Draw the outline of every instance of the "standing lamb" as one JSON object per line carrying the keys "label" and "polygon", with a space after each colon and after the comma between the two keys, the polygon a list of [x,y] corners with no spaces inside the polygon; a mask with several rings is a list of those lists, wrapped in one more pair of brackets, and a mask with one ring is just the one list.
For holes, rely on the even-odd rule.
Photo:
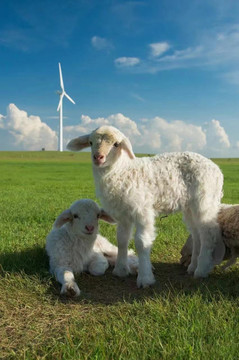
{"label": "standing lamb", "polygon": [[[88,271],[93,275],[103,275],[110,264],[114,266],[118,251],[117,247],[113,245],[105,238],[98,234],[98,219],[102,219],[111,223],[115,221],[93,201],[88,199],[83,199],[73,203],[70,208],[64,211],[59,215],[54,224],[52,230],[47,237],[46,246],[46,250],[50,258],[50,272],[55,275],[57,280],[62,284],[61,293],[73,296],[80,296],[80,290],[75,280],[73,272],[80,273],[84,271]],[[137,272],[138,260],[131,249],[128,253],[128,263],[131,273]]]}
{"label": "standing lamb", "polygon": [[[225,250],[216,219],[218,209],[222,195],[223,175],[216,164],[200,155],[192,152],[168,153],[151,157],[135,158],[130,141],[117,129],[111,126],[102,126],[95,130],[91,134],[78,137],[70,141],[67,146],[69,150],[78,151],[91,145],[94,180],[95,180],[96,193],[105,209],[118,223],[117,233],[118,249],[118,256],[115,268],[114,274],[122,277],[128,275],[129,271],[127,260],[127,248],[133,225],[136,225],[135,243],[139,258],[139,266],[137,282],[138,287],[147,287],[155,282],[150,259],[150,252],[152,243],[155,237],[154,222],[156,214],[163,213],[167,214],[177,211],[183,212],[185,222],[193,237],[193,250],[192,259],[188,269],[188,273],[194,273],[194,277],[206,277],[212,269],[214,264],[220,262]],[[221,250],[218,258],[213,259],[213,251],[216,246]]]}

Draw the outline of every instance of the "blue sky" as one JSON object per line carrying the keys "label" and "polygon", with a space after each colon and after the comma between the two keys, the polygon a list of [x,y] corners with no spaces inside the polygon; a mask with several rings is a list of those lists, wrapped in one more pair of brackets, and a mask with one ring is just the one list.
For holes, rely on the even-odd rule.
{"label": "blue sky", "polygon": [[152,152],[191,150],[210,156],[239,156],[239,2],[227,0],[188,0],[112,1],[78,0],[49,0],[35,1],[0,0],[0,81],[1,85],[0,108],[0,150],[37,150],[41,148],[52,149],[57,147],[58,116],[57,112],[59,81],[58,62],[61,62],[66,91],[75,100],[76,106],[64,99],[64,139],[65,143],[71,138],[89,131],[102,124],[109,123],[120,128],[131,139],[135,151]]}

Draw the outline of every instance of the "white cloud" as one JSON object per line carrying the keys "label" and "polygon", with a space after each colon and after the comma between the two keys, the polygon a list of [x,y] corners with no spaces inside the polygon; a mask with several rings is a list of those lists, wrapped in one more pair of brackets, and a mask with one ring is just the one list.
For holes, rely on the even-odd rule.
{"label": "white cloud", "polygon": [[136,122],[127,117],[120,113],[116,114],[113,114],[106,118],[100,117],[93,119],[91,117],[84,115],[81,116],[81,124],[74,126],[68,126],[64,127],[64,131],[66,142],[75,137],[79,134],[85,134],[89,133],[96,128],[105,125],[110,125],[114,126],[118,128],[127,136],[141,136],[137,126]]}
{"label": "white cloud", "polygon": [[169,122],[159,117],[155,117],[154,119],[146,121],[144,118],[144,122],[139,125],[139,128],[142,135],[141,139],[135,143],[136,147],[140,147],[149,149],[148,151],[154,152],[177,151],[189,150],[190,151],[202,151],[206,145],[206,136],[204,132],[201,127],[192,124],[188,124],[182,121],[177,120],[175,121]]}
{"label": "white cloud", "polygon": [[181,50],[175,50],[173,54],[171,55],[164,56],[163,58],[159,59],[159,62],[178,62],[178,66],[179,66],[179,62],[184,62],[182,61],[197,59],[201,56],[203,56],[203,48],[202,46],[198,46],[191,48],[191,47]]}
{"label": "white cloud", "polygon": [[101,50],[108,49],[112,48],[112,45],[110,41],[105,38],[104,38],[97,36],[93,36],[91,39],[91,43],[94,48],[98,50]]}
{"label": "white cloud", "polygon": [[136,57],[122,57],[115,59],[115,65],[119,67],[134,67],[134,66],[139,64],[140,63],[140,59]]}
{"label": "white cloud", "polygon": [[[149,44],[151,51],[151,57],[142,59],[136,69],[131,67],[132,71],[142,73],[155,73],[166,70],[182,68],[189,68],[199,66],[206,69],[212,69],[216,71],[220,70],[220,76],[230,83],[238,84],[239,42],[239,25],[230,25],[232,26],[224,27],[220,32],[218,28],[210,31],[201,32],[200,42],[186,48],[179,49],[175,46],[169,45],[168,42],[154,43]],[[170,54],[164,54],[170,49]],[[126,57],[122,59],[127,59]]]}
{"label": "white cloud", "polygon": [[0,143],[5,144],[4,139],[7,135],[8,140],[11,144],[15,150],[39,150],[46,147],[46,150],[57,150],[57,136],[55,132],[48,125],[41,121],[39,116],[28,115],[25,111],[18,109],[16,105],[12,104],[9,104],[6,116],[0,116]]}
{"label": "white cloud", "polygon": [[158,57],[167,51],[170,47],[170,45],[166,42],[160,42],[158,43],[153,43],[149,45],[151,52],[151,56],[156,57]]}
{"label": "white cloud", "polygon": [[[68,143],[69,140],[81,134],[86,134],[98,127],[104,125],[111,125],[120,129],[124,134],[130,138],[135,152],[148,153],[160,153],[170,151],[193,151],[201,153],[209,157],[215,156],[220,157],[232,156],[237,154],[239,146],[239,141],[231,146],[228,135],[218,120],[213,119],[208,123],[201,126],[179,120],[169,121],[159,117],[151,119],[142,119],[137,122],[119,113],[104,117],[93,118],[82,114],[80,123],[76,125],[64,127],[64,144]],[[14,104],[10,104],[7,109],[7,116],[0,115],[0,138],[1,150],[39,150],[44,147],[47,150],[57,150],[57,136],[55,132],[37,116],[28,115],[25,111],[18,109]]]}
{"label": "white cloud", "polygon": [[206,132],[208,146],[211,149],[215,151],[220,150],[227,149],[231,146],[228,135],[226,134],[225,129],[221,126],[219,121],[214,119],[208,124],[207,123]]}
{"label": "white cloud", "polygon": [[138,94],[136,93],[130,93],[130,96],[135,99],[141,102],[145,102],[145,99]]}
{"label": "white cloud", "polygon": [[124,134],[130,138],[135,152],[148,153],[159,153],[173,151],[193,151],[201,153],[207,156],[216,156],[220,157],[228,156],[231,147],[228,136],[218,120],[213,120],[204,127],[178,120],[172,121],[168,121],[159,117],[151,119],[143,119],[136,123],[136,122],[120,113],[111,115],[107,117],[99,117],[94,119],[86,115],[82,115],[80,124],[73,126],[69,126],[64,128],[65,139],[67,143],[71,139],[81,134],[85,134],[90,132],[96,128],[103,125],[111,125],[120,129]]}
{"label": "white cloud", "polygon": [[3,128],[4,128],[4,121],[5,117],[4,116],[0,114],[0,129]]}

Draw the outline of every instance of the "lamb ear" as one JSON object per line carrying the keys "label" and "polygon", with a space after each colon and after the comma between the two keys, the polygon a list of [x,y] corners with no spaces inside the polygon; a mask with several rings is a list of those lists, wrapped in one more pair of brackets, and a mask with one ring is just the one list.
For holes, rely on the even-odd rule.
{"label": "lamb ear", "polygon": [[66,209],[68,210],[63,211],[57,218],[54,223],[53,227],[55,228],[59,228],[64,225],[64,224],[73,220],[73,216],[70,210],[71,209]]}
{"label": "lamb ear", "polygon": [[72,139],[67,145],[67,149],[73,151],[78,151],[82,150],[82,149],[90,146],[89,139],[90,134],[86,135],[84,135],[77,138]]}
{"label": "lamb ear", "polygon": [[221,238],[220,242],[218,242],[214,251],[213,252],[212,256],[213,260],[213,264],[216,265],[220,264],[222,261],[224,257],[225,253],[225,245],[222,239]]}
{"label": "lamb ear", "polygon": [[101,209],[99,219],[100,217],[100,219],[112,224],[116,224],[116,221],[109,215],[103,210],[105,209]]}
{"label": "lamb ear", "polygon": [[130,158],[133,159],[135,158],[135,156],[133,152],[132,146],[128,138],[126,137],[125,136],[122,142],[121,141],[121,146],[123,150],[125,150]]}

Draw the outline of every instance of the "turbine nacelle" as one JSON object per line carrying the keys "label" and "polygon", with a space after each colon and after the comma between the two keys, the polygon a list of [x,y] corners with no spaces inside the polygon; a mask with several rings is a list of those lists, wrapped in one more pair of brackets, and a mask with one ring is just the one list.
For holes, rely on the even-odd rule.
{"label": "turbine nacelle", "polygon": [[58,94],[60,95],[60,99],[57,109],[57,111],[59,111],[61,106],[62,106],[63,97],[65,96],[66,98],[74,104],[76,103],[74,101],[65,91],[61,92],[59,90]]}

